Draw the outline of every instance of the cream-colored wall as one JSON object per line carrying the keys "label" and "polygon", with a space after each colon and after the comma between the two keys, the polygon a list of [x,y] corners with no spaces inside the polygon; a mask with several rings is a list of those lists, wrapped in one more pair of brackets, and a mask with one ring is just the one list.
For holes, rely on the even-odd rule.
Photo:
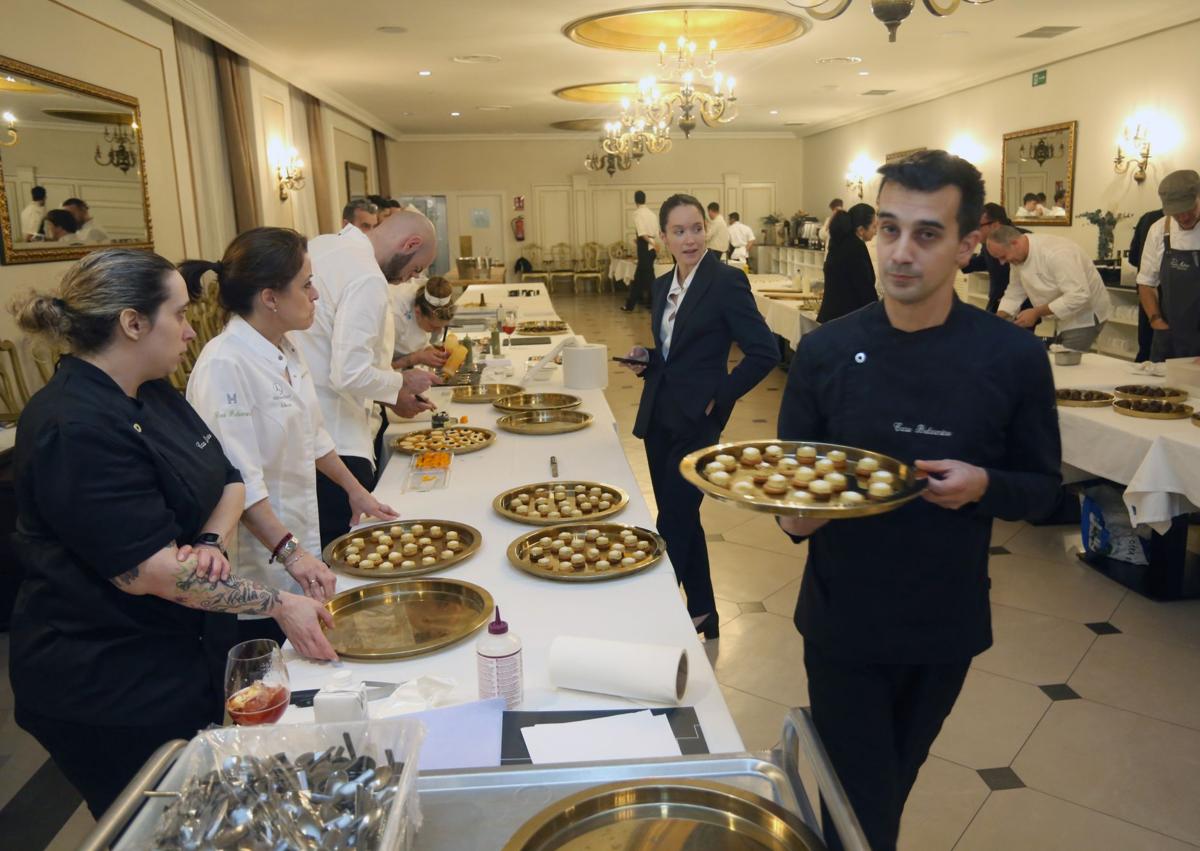
{"label": "cream-colored wall", "polygon": [[[1135,214],[1116,228],[1116,247],[1126,249],[1139,214],[1160,207],[1156,187],[1162,176],[1178,168],[1200,168],[1200,100],[1193,81],[1200,70],[1200,21],[1050,65],[1046,85],[1032,89],[1030,73],[1024,73],[909,108],[845,126],[804,139],[805,202],[809,209],[823,209],[831,197],[854,197],[843,183],[847,167],[862,154],[881,163],[886,153],[917,147],[948,147],[964,136],[982,146],[983,156],[974,159],[989,187],[989,200],[1000,201],[1002,134],[1069,120],[1078,120],[1074,213],[1098,209]],[[1171,151],[1161,145],[1153,148],[1148,180],[1139,186],[1129,173],[1117,176],[1113,170],[1114,144],[1127,118],[1142,109],[1155,109],[1177,123],[1183,137]],[[1069,227],[1047,227],[1044,232],[1070,237],[1093,253],[1096,248],[1096,228],[1078,219]],[[866,200],[873,203],[878,185],[877,179],[867,187]]]}
{"label": "cream-colored wall", "polygon": [[[455,200],[462,193],[497,192],[504,193],[505,257],[509,267],[540,231],[561,233],[564,229],[539,222],[538,197],[552,201],[546,209],[560,209],[554,195],[561,190],[568,192],[567,209],[571,221],[565,232],[573,234],[576,245],[612,228],[596,217],[619,215],[619,225],[626,228],[633,190],[644,188],[650,197],[694,189],[708,191],[701,201],[718,200],[727,211],[742,203],[741,186],[770,182],[775,188],[775,209],[790,214],[800,206],[803,170],[801,141],[789,138],[745,138],[734,132],[723,137],[720,131],[687,140],[678,138],[669,153],[647,157],[633,169],[610,177],[604,172],[588,172],[582,160],[596,146],[591,136],[575,135],[561,139],[453,139],[388,141],[387,152],[393,195],[447,194],[449,222],[458,221]],[[527,243],[516,243],[507,222],[517,215],[524,215]],[[526,196],[525,211],[513,211],[513,196]],[[621,200],[605,203],[613,189],[620,190]],[[457,242],[451,248],[451,258],[457,253]]]}
{"label": "cream-colored wall", "polygon": [[[141,109],[155,251],[172,260],[184,259],[198,249],[198,235],[187,144],[183,131],[184,121],[171,20],[156,12],[123,0],[4,0],[3,24],[0,28],[0,54],[136,97]],[[32,288],[55,287],[69,263],[46,263],[0,267],[0,306],[6,306],[13,296]],[[19,336],[8,310],[0,310],[0,337],[9,338]]]}
{"label": "cream-colored wall", "polygon": [[367,167],[367,184],[369,193],[375,193],[378,188],[377,171],[374,158],[373,137],[371,129],[333,109],[326,107],[322,111],[327,133],[326,149],[332,158],[330,174],[336,188],[331,197],[335,203],[334,220],[340,227],[342,209],[348,201],[346,174],[346,163],[350,162]]}

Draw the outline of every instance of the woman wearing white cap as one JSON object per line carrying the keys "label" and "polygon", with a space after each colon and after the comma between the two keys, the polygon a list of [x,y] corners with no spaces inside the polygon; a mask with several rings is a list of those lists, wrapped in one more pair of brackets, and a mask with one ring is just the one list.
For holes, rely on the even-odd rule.
{"label": "woman wearing white cap", "polygon": [[431,334],[441,331],[451,323],[456,312],[452,286],[444,277],[436,276],[424,282],[407,282],[394,287],[392,293],[392,305],[395,318],[396,336],[393,368],[405,369],[424,364],[440,371],[449,356],[443,348],[430,345]]}

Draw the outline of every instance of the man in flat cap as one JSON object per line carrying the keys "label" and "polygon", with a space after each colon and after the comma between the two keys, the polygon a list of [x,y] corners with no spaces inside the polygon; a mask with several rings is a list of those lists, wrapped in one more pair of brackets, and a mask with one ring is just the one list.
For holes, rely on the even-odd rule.
{"label": "man in flat cap", "polygon": [[1194,170],[1179,170],[1167,175],[1158,186],[1164,217],[1151,226],[1146,239],[1137,280],[1140,300],[1154,330],[1151,360],[1158,362],[1171,358],[1200,356],[1200,226],[1200,175]]}

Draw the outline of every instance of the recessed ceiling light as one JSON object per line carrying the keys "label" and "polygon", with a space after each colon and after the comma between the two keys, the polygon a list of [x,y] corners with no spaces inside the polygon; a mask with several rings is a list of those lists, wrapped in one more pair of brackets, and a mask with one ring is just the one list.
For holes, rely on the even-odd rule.
{"label": "recessed ceiling light", "polygon": [[773,110],[769,110],[769,114],[772,115],[778,115],[781,111],[777,109],[771,109]]}
{"label": "recessed ceiling light", "polygon": [[496,111],[506,111],[511,109],[512,107],[508,105],[482,105],[475,108],[479,111],[491,112]]}
{"label": "recessed ceiling light", "polygon": [[816,64],[858,64],[863,61],[861,57],[855,56],[835,56],[831,57],[823,57],[816,60]]}
{"label": "recessed ceiling light", "polygon": [[399,34],[408,33],[408,28],[401,26],[380,26],[375,29],[379,32],[387,34]]}
{"label": "recessed ceiling light", "polygon": [[501,57],[495,55],[485,54],[467,54],[452,57],[452,61],[461,64],[494,64],[501,61]]}
{"label": "recessed ceiling light", "polygon": [[870,75],[870,71],[861,71],[857,72],[859,77],[860,76],[865,77]]}
{"label": "recessed ceiling light", "polygon": [[432,71],[428,70],[419,70],[417,74],[421,77],[428,77],[432,75]]}
{"label": "recessed ceiling light", "polygon": [[457,111],[452,111],[450,114],[451,117],[460,117],[461,113]]}
{"label": "recessed ceiling light", "polygon": [[402,117],[410,117],[415,113],[413,113],[409,111],[403,111],[401,114]]}

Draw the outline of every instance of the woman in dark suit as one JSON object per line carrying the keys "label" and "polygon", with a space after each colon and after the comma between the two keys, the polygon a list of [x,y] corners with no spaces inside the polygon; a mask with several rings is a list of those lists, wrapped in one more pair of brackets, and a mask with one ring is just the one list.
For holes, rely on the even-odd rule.
{"label": "woman in dark suit", "polygon": [[[705,538],[699,515],[702,493],[684,480],[678,469],[681,459],[690,452],[716,443],[738,399],[760,382],[780,359],[776,342],[757,308],[744,272],[723,262],[705,247],[706,221],[703,205],[693,196],[677,194],[665,200],[659,212],[660,238],[676,260],[673,271],[654,281],[652,293],[652,332],[655,348],[635,347],[629,356],[647,364],[630,368],[646,379],[633,433],[644,441],[658,510],[658,530],[665,540],[677,578],[686,592],[688,610],[697,629],[708,638],[717,638],[719,631]],[[735,341],[744,355],[732,372],[727,372],[728,357]]]}
{"label": "woman in dark suit", "polygon": [[877,229],[876,212],[870,204],[860,203],[845,211],[838,211],[830,222],[829,250],[824,265],[824,295],[817,319],[824,323],[848,314],[878,300],[875,284],[875,273],[866,244],[875,236]]}

